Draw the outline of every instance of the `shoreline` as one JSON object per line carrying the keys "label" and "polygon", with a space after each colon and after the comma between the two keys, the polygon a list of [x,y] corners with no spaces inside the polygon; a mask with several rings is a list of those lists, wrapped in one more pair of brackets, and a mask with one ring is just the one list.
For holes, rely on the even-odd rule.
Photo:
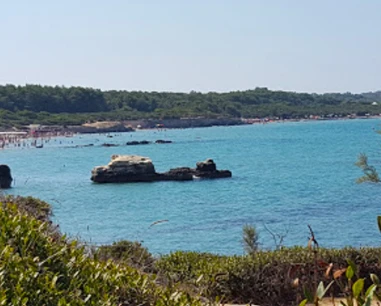
{"label": "shoreline", "polygon": [[361,119],[361,120],[370,119],[381,119],[381,115],[357,116],[353,115],[345,117],[328,117],[314,116],[310,118],[287,119],[273,118],[269,117],[261,118],[192,118],[170,119],[146,119],[136,120],[114,121],[100,121],[92,123],[85,123],[81,125],[47,125],[35,124],[27,126],[21,129],[14,127],[6,129],[0,129],[2,134],[21,133],[31,134],[35,133],[42,134],[58,134],[54,136],[64,136],[72,134],[87,134],[129,132],[133,132],[137,130],[174,129],[181,129],[207,127],[220,126],[233,126],[259,124],[278,123],[300,122],[323,121],[350,120]]}
{"label": "shoreline", "polygon": [[36,145],[39,139],[49,139],[59,137],[72,137],[76,135],[93,134],[102,134],[132,132],[154,130],[186,129],[193,128],[219,127],[224,126],[260,125],[279,123],[289,123],[327,121],[360,120],[375,119],[381,119],[381,115],[374,116],[355,116],[328,118],[316,117],[312,118],[292,119],[266,118],[228,118],[216,119],[196,118],[178,119],[156,120],[151,119],[143,120],[117,121],[104,121],[84,124],[80,126],[52,125],[30,125],[21,130],[14,128],[0,131],[0,149],[13,144],[15,147],[20,146],[24,146],[26,140],[35,139],[33,146]]}

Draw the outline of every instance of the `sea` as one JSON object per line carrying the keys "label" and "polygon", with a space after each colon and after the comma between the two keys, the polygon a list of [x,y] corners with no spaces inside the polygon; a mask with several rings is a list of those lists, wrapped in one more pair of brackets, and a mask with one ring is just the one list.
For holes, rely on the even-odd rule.
{"label": "sea", "polygon": [[[243,254],[242,229],[245,225],[254,225],[259,233],[259,240],[261,249],[275,249],[281,237],[283,246],[307,245],[310,225],[320,246],[331,248],[350,246],[381,246],[381,234],[378,230],[376,219],[381,213],[381,184],[366,183],[358,184],[355,180],[363,174],[355,165],[359,153],[366,153],[371,164],[381,169],[381,135],[377,134],[381,121],[377,119],[359,120],[311,121],[184,129],[139,130],[131,133],[87,134],[46,139],[43,148],[11,146],[0,151],[0,162],[10,166],[14,180],[12,188],[4,192],[8,194],[37,197],[51,204],[54,212],[53,220],[67,236],[97,246],[123,240],[139,241],[155,255],[166,254],[179,250],[205,252],[228,255]],[[210,158],[214,160],[218,169],[232,170],[232,178],[178,182],[99,184],[93,183],[90,179],[92,167],[108,164],[112,154],[140,155],[151,158],[158,173],[179,166],[195,167],[196,162]],[[126,141],[139,140],[154,141],[158,139],[171,140],[172,144],[156,144],[127,146]],[[102,147],[105,142],[120,145],[116,147]]]}

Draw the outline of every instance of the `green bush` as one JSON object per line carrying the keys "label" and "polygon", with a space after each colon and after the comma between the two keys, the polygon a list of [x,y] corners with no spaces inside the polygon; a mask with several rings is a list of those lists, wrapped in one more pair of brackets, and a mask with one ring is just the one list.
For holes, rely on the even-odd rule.
{"label": "green bush", "polygon": [[[315,265],[314,256],[310,249],[301,247],[295,247],[272,251],[259,251],[249,256],[222,256],[191,252],[176,252],[159,259],[156,264],[158,271],[165,271],[168,278],[179,283],[192,285],[195,291],[210,299],[220,297],[224,302],[235,303],[252,303],[258,305],[294,305],[301,301],[305,287],[313,292],[314,284],[314,275]],[[372,273],[381,276],[380,260],[381,256],[381,248],[345,248],[343,249],[318,249],[317,271],[318,279],[325,279],[325,275],[328,264],[332,263],[332,272],[347,267],[347,258],[358,265],[359,277],[365,277]],[[337,294],[341,292],[340,288],[333,286],[332,290]]]}
{"label": "green bush", "polygon": [[0,201],[4,206],[8,203],[12,203],[16,205],[19,210],[26,213],[30,216],[42,221],[50,221],[50,217],[52,216],[52,210],[50,204],[38,199],[31,197],[27,197],[8,195],[2,195],[0,197]]}
{"label": "green bush", "polygon": [[[52,235],[50,222],[36,219],[41,208],[46,213],[43,202],[29,198],[24,199],[18,198],[13,202],[14,198],[9,198],[0,205],[0,305],[146,305],[200,305],[200,302],[188,295],[178,291],[176,287],[164,287],[157,284],[155,275],[150,275],[124,264],[117,264],[111,261],[100,260],[95,256],[90,256],[85,247],[80,247],[77,241],[70,241],[63,236],[57,234]],[[30,209],[33,205],[37,209]]]}
{"label": "green bush", "polygon": [[117,262],[124,262],[130,266],[138,268],[143,271],[148,272],[154,272],[154,262],[155,260],[150,252],[137,241],[134,242],[123,240],[122,241],[116,242],[111,245],[105,245],[101,246],[98,250],[98,257],[104,260],[111,259]]}

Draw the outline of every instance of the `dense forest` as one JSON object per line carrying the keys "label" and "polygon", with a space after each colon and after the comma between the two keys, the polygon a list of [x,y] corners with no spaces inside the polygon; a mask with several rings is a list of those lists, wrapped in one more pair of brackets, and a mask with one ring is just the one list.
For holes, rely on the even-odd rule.
{"label": "dense forest", "polygon": [[[0,87],[0,125],[4,126],[29,124],[33,123],[52,124],[80,124],[86,121],[103,120],[121,120],[151,118],[155,119],[193,117],[206,117],[210,118],[227,117],[261,118],[265,117],[294,118],[303,118],[310,115],[329,116],[344,116],[350,114],[364,115],[368,113],[373,115],[381,113],[381,91],[360,94],[340,93],[315,94],[280,91],[273,91],[266,88],[257,88],[251,90],[222,93],[211,92],[207,93],[194,92],[186,93],[163,92],[121,91],[103,91],[93,88],[29,85],[24,86],[4,85]],[[371,105],[376,101],[380,105]]]}

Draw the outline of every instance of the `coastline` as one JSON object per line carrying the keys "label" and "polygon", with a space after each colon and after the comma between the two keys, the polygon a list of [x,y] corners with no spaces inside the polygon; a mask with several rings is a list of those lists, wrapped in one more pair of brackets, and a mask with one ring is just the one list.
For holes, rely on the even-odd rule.
{"label": "coastline", "polygon": [[276,123],[303,122],[320,121],[350,120],[357,119],[380,119],[381,115],[365,116],[358,116],[352,115],[344,117],[333,117],[311,116],[309,118],[285,119],[268,117],[264,118],[191,118],[169,119],[146,119],[136,120],[114,121],[102,121],[91,123],[85,123],[81,125],[41,125],[37,124],[26,126],[21,129],[16,127],[5,129],[1,129],[1,134],[10,134],[25,133],[26,138],[33,137],[39,137],[70,136],[74,134],[109,133],[132,132],[139,130],[162,129],[181,129],[220,126],[231,126]]}

